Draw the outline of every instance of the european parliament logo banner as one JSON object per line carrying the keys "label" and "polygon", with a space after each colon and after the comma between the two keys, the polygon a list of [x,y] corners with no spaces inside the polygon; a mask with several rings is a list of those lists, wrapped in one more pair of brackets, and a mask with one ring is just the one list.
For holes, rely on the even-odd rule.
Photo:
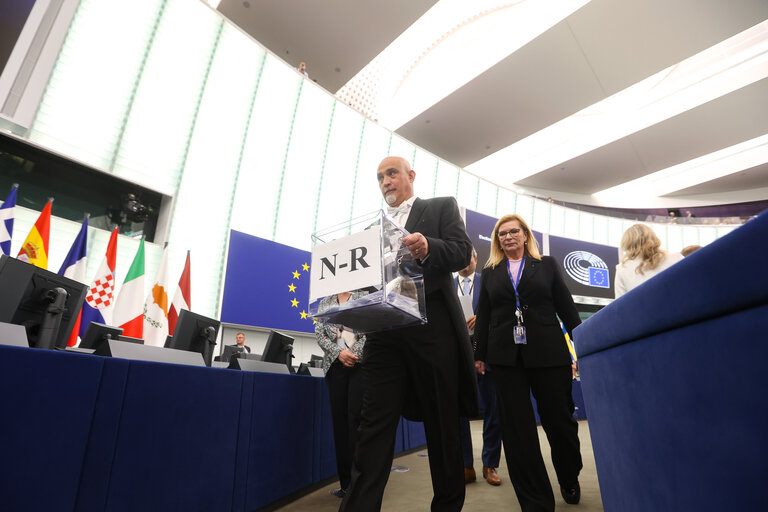
{"label": "european parliament logo banner", "polygon": [[615,277],[615,270],[618,263],[618,248],[549,235],[549,255],[553,256],[560,266],[570,291],[575,295],[613,299],[614,295],[613,281]]}
{"label": "european parliament logo banner", "polygon": [[[477,272],[481,272],[484,265],[488,259],[490,254],[491,235],[498,218],[489,216],[467,209],[466,212],[466,230],[478,254],[478,268]],[[539,246],[540,252],[543,251],[543,234],[533,230],[534,237],[537,241]]]}
{"label": "european parliament logo banner", "polygon": [[310,333],[314,333],[314,324],[308,308],[311,253],[237,231],[231,230],[221,313],[221,321],[227,323]]}

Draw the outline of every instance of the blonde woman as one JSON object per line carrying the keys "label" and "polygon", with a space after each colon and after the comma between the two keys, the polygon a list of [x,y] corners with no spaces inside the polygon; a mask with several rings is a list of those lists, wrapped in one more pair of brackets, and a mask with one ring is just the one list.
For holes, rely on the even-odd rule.
{"label": "blonde woman", "polygon": [[661,242],[653,230],[648,226],[641,224],[634,224],[622,235],[621,246],[622,256],[621,261],[617,266],[614,285],[616,298],[617,298],[684,258],[681,253],[668,253],[660,249]]}
{"label": "blonde woman", "polygon": [[557,264],[552,257],[540,255],[537,243],[529,227],[519,215],[504,215],[495,225],[492,236],[490,257],[482,273],[475,331],[477,345],[475,363],[478,373],[485,374],[485,364],[491,365],[501,423],[503,445],[511,480],[522,511],[555,511],[555,499],[538,442],[538,433],[530,395],[535,397],[541,422],[550,444],[553,463],[563,499],[570,504],[578,504],[580,497],[579,474],[582,467],[577,423],[573,416],[571,359],[558,319],[562,320],[569,334],[580,322],[577,310]]}

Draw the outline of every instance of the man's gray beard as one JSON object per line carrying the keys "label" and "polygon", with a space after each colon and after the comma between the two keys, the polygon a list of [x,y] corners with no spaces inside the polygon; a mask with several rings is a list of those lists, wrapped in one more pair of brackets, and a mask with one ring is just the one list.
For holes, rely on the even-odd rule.
{"label": "man's gray beard", "polygon": [[386,201],[388,205],[392,206],[397,200],[396,194],[393,193],[389,193],[385,195],[385,201]]}

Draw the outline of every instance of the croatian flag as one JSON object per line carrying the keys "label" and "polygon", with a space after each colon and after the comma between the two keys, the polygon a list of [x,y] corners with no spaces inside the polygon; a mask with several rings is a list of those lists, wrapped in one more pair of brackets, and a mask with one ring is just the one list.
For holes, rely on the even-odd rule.
{"label": "croatian flag", "polygon": [[78,335],[82,338],[90,322],[94,322],[111,325],[113,305],[114,301],[115,274],[118,231],[116,227],[112,233],[107,247],[106,254],[87,292],[86,299],[81,312],[81,322]]}
{"label": "croatian flag", "polygon": [[14,217],[14,208],[16,203],[18,186],[14,185],[11,190],[6,199],[0,207],[0,251],[6,255],[10,255],[11,242],[13,229]]}
{"label": "croatian flag", "polygon": [[[86,283],[86,274],[87,258],[86,254],[88,227],[88,218],[86,217],[74,242],[58,273],[64,276],[82,283]],[[75,324],[68,341],[67,346],[75,346],[79,336],[82,314],[82,309],[76,320]]]}

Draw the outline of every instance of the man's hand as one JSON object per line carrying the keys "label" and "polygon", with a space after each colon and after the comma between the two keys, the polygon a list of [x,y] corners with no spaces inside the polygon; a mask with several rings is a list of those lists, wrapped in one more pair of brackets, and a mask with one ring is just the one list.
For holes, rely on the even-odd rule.
{"label": "man's hand", "polygon": [[475,367],[478,374],[484,375],[485,373],[485,363],[482,361],[475,361]]}
{"label": "man's hand", "polygon": [[469,330],[473,330],[475,326],[476,320],[476,315],[474,315],[465,321]]}
{"label": "man's hand", "polygon": [[339,361],[346,367],[353,367],[358,361],[358,357],[349,350],[345,349],[341,351],[338,357]]}
{"label": "man's hand", "polygon": [[421,233],[415,232],[403,238],[404,243],[413,257],[422,260],[428,256],[429,252],[429,245],[427,240]]}

